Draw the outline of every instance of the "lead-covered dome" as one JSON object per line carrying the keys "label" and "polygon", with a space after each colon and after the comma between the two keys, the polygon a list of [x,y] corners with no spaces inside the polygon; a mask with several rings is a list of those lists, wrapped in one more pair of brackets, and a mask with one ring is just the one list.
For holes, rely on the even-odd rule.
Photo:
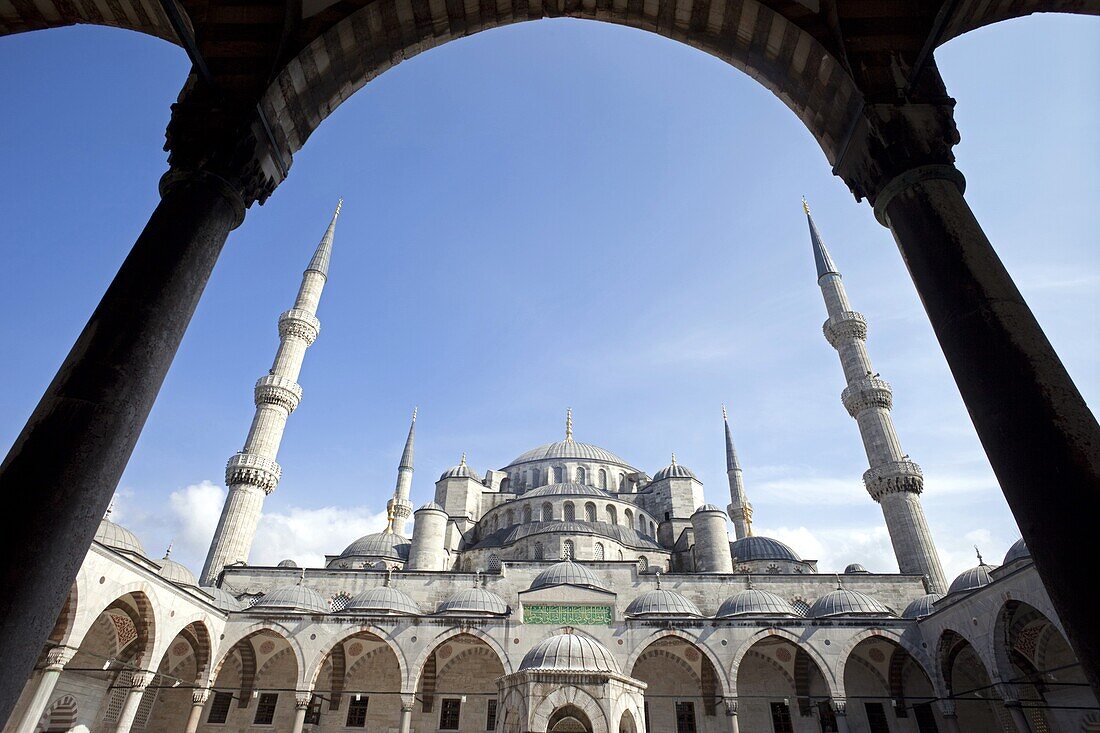
{"label": "lead-covered dome", "polygon": [[894,616],[893,612],[876,599],[862,592],[839,588],[815,600],[807,615],[811,618],[825,618],[855,616]]}
{"label": "lead-covered dome", "polygon": [[604,498],[610,498],[611,494],[607,491],[594,486],[572,482],[548,484],[526,492],[522,495],[523,499],[546,496],[588,496]]}
{"label": "lead-covered dome", "polygon": [[411,544],[409,540],[395,533],[385,532],[379,532],[364,536],[351,543],[340,555],[338,559],[363,558],[382,558],[401,561],[407,559]]}
{"label": "lead-covered dome", "polygon": [[869,574],[869,572],[862,564],[856,563],[852,563],[845,567],[844,574]]}
{"label": "lead-covered dome", "polygon": [[158,561],[159,566],[158,573],[161,577],[173,583],[190,586],[197,586],[198,582],[196,577],[192,571],[183,565],[175,561],[170,559],[170,548],[161,560]]}
{"label": "lead-covered dome", "polygon": [[788,546],[782,542],[771,538],[760,536],[752,535],[730,542],[730,549],[735,561],[742,562],[765,560],[780,560],[790,562],[802,562],[801,558]]}
{"label": "lead-covered dome", "polygon": [[611,464],[615,464],[633,470],[631,466],[620,457],[598,446],[576,441],[568,437],[566,440],[545,444],[525,452],[509,463],[504,470],[522,464],[533,462],[558,459],[577,460]]}
{"label": "lead-covered dome", "polygon": [[263,596],[253,604],[252,609],[276,610],[288,612],[329,613],[329,606],[318,592],[304,585],[295,585],[278,587]]}
{"label": "lead-covered dome", "polygon": [[1022,537],[1013,544],[1005,555],[1002,565],[1006,566],[1019,560],[1030,559],[1031,554]]}
{"label": "lead-covered dome", "polygon": [[930,593],[919,597],[908,604],[902,613],[902,617],[908,619],[918,619],[930,615],[934,612],[934,604],[943,597],[942,594]]}
{"label": "lead-covered dome", "polygon": [[696,479],[695,474],[688,468],[677,463],[674,453],[670,464],[664,468],[660,469],[653,477],[654,482],[672,478],[683,478]]}
{"label": "lead-covered dome", "polygon": [[565,585],[593,588],[601,590],[607,590],[592,571],[580,564],[570,560],[566,560],[555,564],[538,573],[532,582],[529,590]]}
{"label": "lead-covered dome", "polygon": [[498,615],[502,616],[508,614],[508,607],[504,600],[492,592],[479,588],[467,588],[457,592],[444,601],[438,608],[438,613],[445,614],[480,615]]}
{"label": "lead-covered dome", "polygon": [[417,604],[405,593],[397,589],[385,585],[367,590],[353,597],[346,607],[344,611],[378,614],[419,615],[421,611]]}
{"label": "lead-covered dome", "polygon": [[948,594],[953,593],[969,591],[988,585],[991,581],[990,571],[994,568],[982,562],[978,566],[968,569],[956,577],[949,586]]}
{"label": "lead-covered dome", "polygon": [[531,649],[524,657],[520,665],[519,670],[538,670],[568,672],[599,672],[621,674],[621,669],[608,649],[597,642],[577,634],[560,634],[544,640]]}
{"label": "lead-covered dome", "polygon": [[459,464],[448,469],[440,476],[440,481],[448,479],[459,478],[471,479],[479,482],[482,480],[479,474],[466,464],[466,457],[463,453]]}
{"label": "lead-covered dome", "polygon": [[716,616],[718,618],[727,618],[749,616],[796,616],[800,615],[789,602],[771,592],[751,588],[747,588],[738,592],[724,601],[721,605]]}
{"label": "lead-covered dome", "polygon": [[220,587],[203,587],[199,589],[212,597],[214,605],[224,611],[241,611],[244,605],[234,596]]}
{"label": "lead-covered dome", "polygon": [[124,553],[129,553],[147,559],[146,551],[134,533],[118,524],[111,521],[107,516],[101,520],[95,535],[95,540],[111,548]]}
{"label": "lead-covered dome", "polygon": [[697,617],[703,617],[702,613],[695,603],[683,595],[677,592],[658,588],[643,593],[630,602],[625,611],[627,616],[638,618]]}

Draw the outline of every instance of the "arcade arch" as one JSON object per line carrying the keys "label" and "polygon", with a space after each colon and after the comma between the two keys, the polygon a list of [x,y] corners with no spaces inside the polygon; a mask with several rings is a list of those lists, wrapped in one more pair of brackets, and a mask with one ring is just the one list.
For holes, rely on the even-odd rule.
{"label": "arcade arch", "polygon": [[734,672],[736,680],[737,713],[741,731],[790,730],[796,733],[819,733],[823,730],[837,730],[832,691],[824,670],[804,646],[786,635],[770,634],[758,639],[735,657]]}
{"label": "arcade arch", "polygon": [[845,694],[847,719],[853,730],[876,730],[875,721],[887,721],[885,725],[902,730],[913,729],[930,730],[929,720],[939,729],[947,728],[936,703],[937,696],[933,682],[924,666],[897,639],[883,633],[869,633],[854,644],[842,661],[843,666],[838,672]]}
{"label": "arcade arch", "polygon": [[643,695],[647,730],[660,731],[674,731],[680,729],[677,722],[690,719],[699,733],[726,731],[725,713],[721,703],[725,692],[720,670],[714,663],[709,653],[682,634],[666,633],[649,642],[631,662],[629,675],[647,685]]}
{"label": "arcade arch", "polygon": [[446,635],[422,658],[415,687],[416,695],[411,721],[415,730],[494,730],[499,712],[497,705],[497,679],[506,673],[505,665],[497,649],[484,638],[470,633],[460,632]]}
{"label": "arcade arch", "polygon": [[262,628],[248,633],[224,653],[216,667],[212,692],[206,704],[202,722],[206,725],[226,725],[233,727],[247,728],[251,725],[272,725],[278,730],[291,730],[295,711],[295,694],[300,674],[299,651],[285,636],[274,629]]}
{"label": "arcade arch", "polygon": [[1013,730],[1013,724],[1005,708],[1004,701],[993,684],[988,671],[978,653],[968,640],[954,630],[947,629],[941,635],[937,648],[937,662],[946,695],[953,703],[961,730],[976,733],[1000,733],[1004,730]]}

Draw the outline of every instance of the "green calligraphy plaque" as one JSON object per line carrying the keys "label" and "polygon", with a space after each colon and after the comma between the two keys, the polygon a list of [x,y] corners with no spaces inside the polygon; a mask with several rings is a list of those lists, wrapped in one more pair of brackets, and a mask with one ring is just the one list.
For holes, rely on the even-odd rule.
{"label": "green calligraphy plaque", "polygon": [[560,625],[610,625],[612,616],[610,606],[592,606],[524,605],[524,623],[531,624]]}

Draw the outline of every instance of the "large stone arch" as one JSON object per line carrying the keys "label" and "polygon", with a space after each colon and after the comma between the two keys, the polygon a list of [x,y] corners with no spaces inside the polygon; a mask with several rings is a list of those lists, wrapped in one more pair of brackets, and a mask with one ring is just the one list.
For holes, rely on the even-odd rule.
{"label": "large stone arch", "polygon": [[767,628],[758,632],[741,644],[734,653],[729,667],[730,691],[731,696],[737,696],[737,671],[741,662],[752,647],[761,642],[774,638],[784,639],[808,655],[822,675],[829,688],[831,697],[841,697],[841,691],[837,685],[833,668],[825,660],[818,650],[797,635],[785,629],[777,628]]}
{"label": "large stone arch", "polygon": [[699,637],[681,629],[663,629],[656,632],[632,649],[626,664],[623,668],[627,674],[632,670],[640,657],[652,644],[662,639],[672,637],[678,638],[695,647],[704,657],[708,659],[715,672],[720,694],[726,696],[733,693],[733,688],[726,668],[713,650],[703,641]]}
{"label": "large stone arch", "polygon": [[587,692],[575,686],[566,684],[559,687],[540,701],[531,712],[529,719],[532,731],[546,731],[549,721],[557,710],[571,706],[578,709],[585,714],[592,726],[592,733],[609,733],[609,725],[605,712],[601,707],[598,701]]}
{"label": "large stone arch", "polygon": [[303,689],[313,689],[317,682],[318,676],[328,658],[338,646],[356,636],[369,635],[375,637],[386,645],[395,656],[401,673],[401,679],[406,682],[409,678],[410,670],[404,651],[395,643],[393,634],[373,624],[357,625],[346,627],[333,633],[329,640],[316,650],[307,664],[303,668],[303,673],[302,677]]}
{"label": "large stone arch", "polygon": [[937,677],[928,657],[919,646],[912,644],[906,636],[889,630],[872,628],[865,630],[853,636],[841,649],[836,675],[846,701],[849,725],[856,727],[869,726],[870,707],[879,706],[884,714],[900,719],[913,718],[925,714],[935,717],[937,711],[932,704],[943,695],[936,683]]}
{"label": "large stone arch", "polygon": [[483,631],[473,627],[466,628],[458,627],[453,627],[437,635],[424,649],[418,656],[412,666],[408,668],[409,672],[406,689],[415,691],[420,683],[423,670],[428,659],[435,651],[439,647],[453,638],[465,635],[473,637],[484,643],[495,651],[506,675],[513,673],[513,667],[506,651],[497,641]]}
{"label": "large stone arch", "polygon": [[296,662],[299,670],[304,669],[306,664],[305,654],[295,634],[283,625],[272,621],[266,620],[251,624],[236,631],[234,635],[220,640],[219,653],[211,670],[208,682],[212,684],[237,645],[242,641],[260,633],[269,633],[280,637],[288,643],[295,652]]}
{"label": "large stone arch", "polygon": [[[135,582],[110,588],[110,594],[100,597],[105,599],[96,604],[90,601],[76,607],[74,618],[65,643],[69,646],[79,647],[87,633],[102,614],[113,609],[120,611],[129,615],[139,629],[145,628],[147,646],[145,656],[151,655],[158,640],[156,622],[161,613],[154,591],[147,582]],[[132,603],[124,602],[125,598],[132,598]]]}
{"label": "large stone arch", "polygon": [[942,632],[937,643],[937,669],[943,681],[943,691],[946,698],[952,700],[962,729],[967,731],[997,733],[1002,729],[1011,729],[1012,724],[1008,717],[999,690],[994,686],[990,669],[970,640],[949,627]]}
{"label": "large stone arch", "polygon": [[926,676],[933,688],[939,690],[938,684],[939,678],[936,673],[935,664],[923,648],[903,634],[883,628],[870,628],[861,631],[850,637],[841,650],[838,657],[835,673],[838,696],[843,698],[847,696],[844,680],[846,666],[856,648],[862,643],[869,639],[879,638],[887,641],[908,653],[916,664]]}

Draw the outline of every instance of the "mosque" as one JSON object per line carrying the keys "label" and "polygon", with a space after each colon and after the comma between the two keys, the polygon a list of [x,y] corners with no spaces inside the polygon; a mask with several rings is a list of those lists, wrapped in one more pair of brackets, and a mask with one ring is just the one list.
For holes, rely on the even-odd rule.
{"label": "mosque", "polygon": [[892,388],[874,371],[866,348],[867,320],[850,305],[843,281],[806,206],[812,250],[827,314],[823,336],[839,355],[846,383],[840,400],[859,427],[868,458],[864,487],[882,509],[900,572],[870,573],[859,564],[827,569],[776,539],[753,534],[753,511],[728,419],[723,415],[730,504],[724,509],[707,501],[701,481],[676,459],[651,473],[608,450],[576,439],[568,412],[563,439],[530,449],[498,470],[478,471],[464,458],[436,480],[434,501],[414,510],[409,498],[414,468],[415,410],[398,468],[386,529],[333,550],[322,568],[301,568],[288,559],[271,568],[247,564],[264,500],[280,483],[277,455],[286,422],[303,397],[298,377],[307,349],[319,335],[318,305],[327,279],[339,206],[302,278],[295,304],[278,318],[280,342],[271,370],[255,384],[256,413],[243,448],[226,465],[227,499],[200,576],[170,558],[151,558],[135,535],[106,516],[5,733],[171,731],[325,731],[556,733],[937,733],[1028,733],[1100,731],[1100,711],[1022,539],[1007,550],[1000,565],[978,564],[947,583],[922,508],[923,473],[902,449],[891,418]]}

